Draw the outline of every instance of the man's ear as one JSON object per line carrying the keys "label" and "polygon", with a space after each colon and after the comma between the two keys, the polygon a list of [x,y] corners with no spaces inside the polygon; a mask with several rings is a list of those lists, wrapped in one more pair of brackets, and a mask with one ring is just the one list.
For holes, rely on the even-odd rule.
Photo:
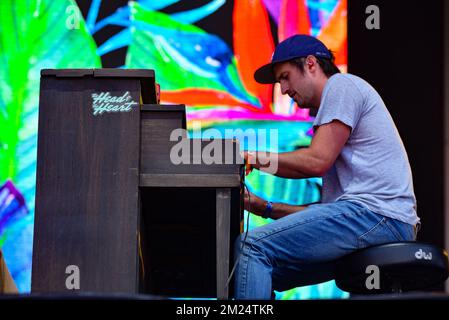
{"label": "man's ear", "polygon": [[317,58],[312,55],[310,55],[306,57],[306,59],[305,63],[309,71],[315,70],[318,63]]}

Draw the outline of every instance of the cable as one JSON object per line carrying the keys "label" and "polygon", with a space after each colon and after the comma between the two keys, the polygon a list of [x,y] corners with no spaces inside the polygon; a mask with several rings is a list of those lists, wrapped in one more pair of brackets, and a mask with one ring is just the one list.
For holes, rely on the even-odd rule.
{"label": "cable", "polygon": [[249,229],[249,220],[251,212],[251,202],[249,189],[245,183],[243,183],[244,190],[246,189],[248,192],[248,203],[247,225],[244,238],[243,239],[240,251],[238,256],[235,260],[234,265],[228,278],[226,282],[226,284],[225,288],[228,288],[233,275],[241,257],[248,233]]}

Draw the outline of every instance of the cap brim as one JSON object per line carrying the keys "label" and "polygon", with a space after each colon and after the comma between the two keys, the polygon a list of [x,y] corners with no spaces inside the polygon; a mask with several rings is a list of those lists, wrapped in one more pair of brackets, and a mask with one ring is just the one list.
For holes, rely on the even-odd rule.
{"label": "cap brim", "polygon": [[272,84],[276,82],[276,81],[273,69],[273,63],[269,63],[265,65],[256,70],[254,74],[254,78],[258,83],[265,84]]}

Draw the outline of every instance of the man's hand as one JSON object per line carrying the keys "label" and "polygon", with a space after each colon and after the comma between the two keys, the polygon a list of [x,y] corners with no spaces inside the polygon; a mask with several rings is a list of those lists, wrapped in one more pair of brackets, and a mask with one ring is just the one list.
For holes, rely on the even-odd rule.
{"label": "man's hand", "polygon": [[[256,215],[263,217],[267,205],[267,201],[261,198],[250,192],[245,189],[244,200],[244,209]],[[283,217],[306,209],[309,205],[290,205],[290,204],[275,202],[277,203],[273,203],[273,210],[270,217],[272,219],[278,219]]]}
{"label": "man's hand", "polygon": [[241,152],[241,155],[244,160],[245,168],[245,175],[247,175],[252,172],[253,168],[254,168],[253,166],[256,162],[256,153],[252,151],[245,151]]}

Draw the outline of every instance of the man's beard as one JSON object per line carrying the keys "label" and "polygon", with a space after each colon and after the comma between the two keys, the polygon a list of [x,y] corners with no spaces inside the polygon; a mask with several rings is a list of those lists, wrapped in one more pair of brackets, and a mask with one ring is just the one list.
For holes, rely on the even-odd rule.
{"label": "man's beard", "polygon": [[[316,109],[317,107],[311,103],[309,102],[303,101],[305,100],[301,97],[302,99],[298,102],[299,101],[295,101],[298,107],[298,108],[305,109]],[[302,103],[300,104],[299,102],[300,102]]]}

